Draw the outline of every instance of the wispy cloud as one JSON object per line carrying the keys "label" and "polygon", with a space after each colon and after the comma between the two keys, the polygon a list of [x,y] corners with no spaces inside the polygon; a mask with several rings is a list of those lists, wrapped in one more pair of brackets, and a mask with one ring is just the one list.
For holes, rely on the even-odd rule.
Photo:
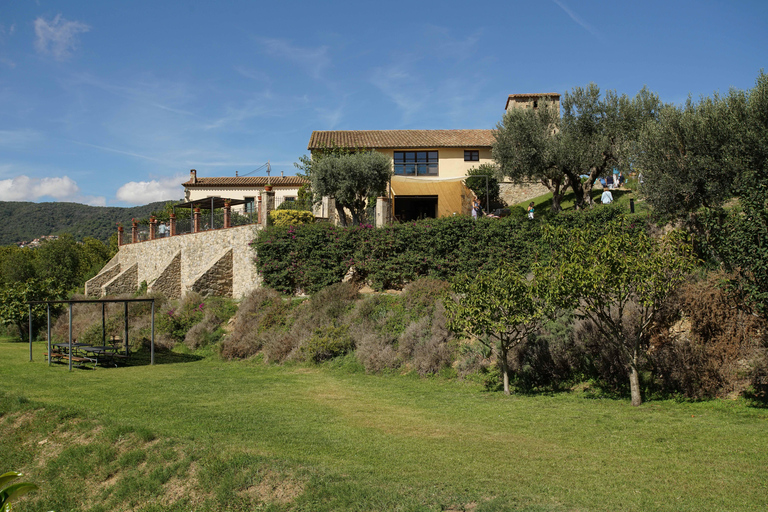
{"label": "wispy cloud", "polygon": [[553,2],[561,8],[571,19],[598,39],[602,40],[602,36],[590,25],[574,12],[561,0],[553,0]]}
{"label": "wispy cloud", "polygon": [[34,22],[36,37],[35,46],[39,53],[52,55],[56,60],[63,61],[70,57],[78,43],[78,34],[90,31],[90,28],[87,24],[77,21],[70,21],[63,18],[61,14],[57,14],[52,20],[48,21],[41,17],[37,18]]}
{"label": "wispy cloud", "polygon": [[283,59],[294,63],[302,67],[313,78],[321,78],[324,70],[330,66],[331,62],[327,46],[313,47],[303,47],[295,46],[285,39],[269,38],[260,38],[258,40],[266,54],[276,58]]}
{"label": "wispy cloud", "polygon": [[41,141],[43,137],[39,132],[29,129],[20,129],[18,130],[0,130],[0,147],[11,149],[19,149],[24,147],[28,147]]}
{"label": "wispy cloud", "polygon": [[69,140],[69,142],[80,145],[97,149],[108,152],[130,156],[137,158],[161,163],[166,163],[161,159],[133,152],[117,149],[99,145],[84,142],[73,140]]}
{"label": "wispy cloud", "polygon": [[117,199],[125,203],[134,204],[146,204],[152,202],[167,200],[174,200],[183,197],[183,189],[181,184],[185,179],[180,176],[176,176],[159,180],[141,181],[135,181],[129,182],[123,185],[117,190],[116,195]]}
{"label": "wispy cloud", "polygon": [[408,71],[402,63],[375,68],[371,76],[370,81],[401,110],[404,121],[408,122],[421,110],[430,96],[430,92],[414,72]]}

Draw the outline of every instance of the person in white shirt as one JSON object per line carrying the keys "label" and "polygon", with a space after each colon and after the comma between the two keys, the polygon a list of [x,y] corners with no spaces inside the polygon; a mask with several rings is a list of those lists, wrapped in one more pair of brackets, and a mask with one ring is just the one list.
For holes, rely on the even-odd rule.
{"label": "person in white shirt", "polygon": [[601,203],[604,204],[609,204],[613,202],[613,198],[612,194],[609,189],[605,187],[601,196]]}

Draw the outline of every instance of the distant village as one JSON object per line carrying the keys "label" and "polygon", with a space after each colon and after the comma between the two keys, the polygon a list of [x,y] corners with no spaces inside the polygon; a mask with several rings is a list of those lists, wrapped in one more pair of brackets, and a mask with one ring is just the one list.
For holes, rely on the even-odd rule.
{"label": "distant village", "polygon": [[31,241],[20,241],[15,244],[21,248],[35,248],[41,245],[45,241],[57,240],[60,237],[57,235],[49,235],[45,236],[42,236]]}

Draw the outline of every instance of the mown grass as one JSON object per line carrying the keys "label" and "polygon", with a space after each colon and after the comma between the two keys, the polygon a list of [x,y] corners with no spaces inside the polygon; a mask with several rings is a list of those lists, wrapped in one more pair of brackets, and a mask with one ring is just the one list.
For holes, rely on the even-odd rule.
{"label": "mown grass", "polygon": [[17,510],[476,510],[580,511],[637,510],[765,510],[768,505],[768,411],[733,401],[692,403],[650,402],[634,409],[625,401],[586,398],[569,394],[506,397],[467,383],[399,375],[373,376],[348,370],[356,365],[348,359],[343,370],[332,367],[271,366],[255,361],[223,362],[213,358],[166,360],[167,364],[68,372],[65,366],[48,367],[42,359],[43,343],[36,343],[32,364],[25,344],[0,342],[0,374],[7,394],[0,405],[0,460],[42,485],[43,490]]}
{"label": "mown grass", "polygon": [[[630,178],[622,188],[610,190],[614,199],[614,203],[630,212],[630,200],[634,198],[635,213],[640,214],[646,214],[650,213],[650,209],[648,205],[637,193],[638,185],[637,178]],[[548,193],[517,204],[527,209],[528,203],[533,201],[537,216],[551,216],[552,198],[552,193]],[[561,200],[561,208],[566,211],[575,209],[575,193],[570,189]],[[592,190],[591,196],[595,205],[600,206],[600,200],[603,190],[598,180]]]}

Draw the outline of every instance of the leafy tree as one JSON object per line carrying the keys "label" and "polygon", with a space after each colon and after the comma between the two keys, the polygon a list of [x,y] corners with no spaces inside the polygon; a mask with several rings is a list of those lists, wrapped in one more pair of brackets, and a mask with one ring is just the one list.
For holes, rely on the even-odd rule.
{"label": "leafy tree", "polygon": [[[28,301],[45,301],[61,299],[64,295],[62,287],[53,279],[33,279],[22,282],[15,282],[0,286],[0,321],[5,325],[13,325],[17,327],[22,340],[29,335],[29,308]],[[47,307],[43,304],[34,304],[32,308],[32,316],[33,330],[37,329],[47,318]],[[56,308],[52,308],[52,312],[56,311]]]}
{"label": "leafy tree", "polygon": [[537,109],[511,109],[497,126],[496,139],[493,148],[493,155],[503,174],[516,182],[531,180],[540,181],[553,193],[552,209],[558,212],[567,187],[574,191],[577,209],[592,204],[591,193],[595,181],[616,167],[629,171],[638,130],[647,123],[655,120],[661,105],[658,97],[644,88],[633,98],[608,90],[602,97],[598,86],[591,84],[585,88],[577,87],[570,93],[566,92],[561,103],[563,113],[562,118],[552,102],[543,101]]}
{"label": "leafy tree", "polygon": [[35,276],[35,253],[33,249],[27,248],[20,248],[16,246],[8,246],[4,247],[0,247],[0,283],[10,283],[14,282],[25,281]]}
{"label": "leafy tree", "polygon": [[480,200],[481,204],[485,205],[487,200],[491,208],[497,208],[505,205],[500,198],[500,189],[497,177],[499,173],[498,169],[493,164],[483,164],[476,168],[472,168],[467,171],[468,178],[465,181],[467,187],[471,189]]}
{"label": "leafy tree", "polygon": [[666,106],[660,110],[658,122],[645,125],[638,142],[636,160],[644,178],[643,193],[656,211],[671,214],[682,214],[702,207],[717,207],[733,196],[733,187],[743,167],[742,149],[744,142],[744,129],[746,125],[746,93],[732,89],[726,97],[715,94],[712,98],[703,98],[695,104],[690,97],[682,107]]}
{"label": "leafy tree", "polygon": [[575,309],[577,316],[591,321],[601,335],[602,340],[620,353],[626,366],[630,385],[632,405],[641,405],[639,374],[642,354],[649,348],[651,328],[665,299],[689,274],[696,266],[691,247],[679,231],[659,239],[652,238],[643,231],[620,221],[604,225],[573,229],[551,228],[545,232],[546,241],[552,245],[554,252],[549,262],[535,270],[540,279],[548,284],[544,293],[549,303],[560,308]]}
{"label": "leafy tree", "polygon": [[[586,88],[577,87],[570,93],[566,92],[561,103],[563,114],[560,127],[563,138],[559,160],[562,169],[575,193],[578,209],[592,204],[591,192],[596,180],[612,172],[612,168],[618,168],[629,174],[639,131],[646,124],[655,122],[662,106],[658,96],[644,87],[633,99],[624,94],[619,95],[613,90],[606,91],[602,98],[599,86],[590,83]],[[583,182],[580,178],[581,174],[588,176]]]}
{"label": "leafy tree", "polygon": [[510,394],[508,358],[510,350],[527,340],[528,336],[539,328],[543,317],[541,305],[537,297],[535,284],[508,266],[504,265],[492,271],[480,273],[474,276],[462,275],[454,280],[453,288],[457,295],[457,300],[446,300],[445,307],[450,319],[448,328],[456,332],[477,338],[496,358],[501,368],[505,394]]}
{"label": "leafy tree", "polygon": [[325,155],[311,164],[311,182],[313,193],[316,199],[327,196],[335,198],[336,208],[342,225],[346,225],[345,207],[351,213],[353,224],[360,224],[364,220],[369,197],[383,195],[392,173],[392,164],[390,158],[383,154],[371,151],[340,155]]}
{"label": "leafy tree", "polygon": [[560,205],[569,184],[560,166],[561,138],[558,134],[559,114],[553,102],[542,101],[538,109],[513,109],[505,114],[495,133],[495,140],[492,150],[492,155],[498,166],[499,175],[519,184],[530,181],[540,182],[553,194],[552,211],[561,211]]}

